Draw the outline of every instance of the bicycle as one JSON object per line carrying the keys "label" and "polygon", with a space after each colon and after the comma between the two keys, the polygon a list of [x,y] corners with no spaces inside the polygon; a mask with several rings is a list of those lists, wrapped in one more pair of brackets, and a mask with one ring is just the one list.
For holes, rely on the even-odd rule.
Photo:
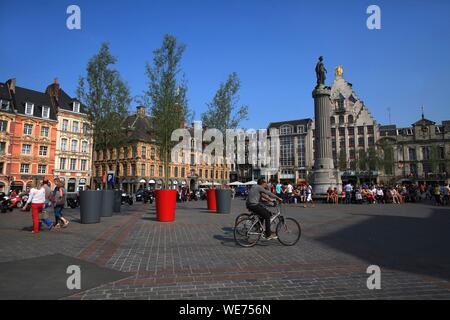
{"label": "bicycle", "polygon": [[[257,214],[251,213],[243,213],[238,216],[235,221],[234,234],[234,239],[237,244],[243,247],[254,247],[265,233],[265,229],[263,221]],[[281,202],[277,207],[277,212],[274,212],[270,220],[271,222],[271,231],[276,233],[279,242],[286,246],[293,246],[298,242],[301,236],[301,226],[295,219],[282,216],[281,211]],[[289,238],[291,235],[292,239]]]}

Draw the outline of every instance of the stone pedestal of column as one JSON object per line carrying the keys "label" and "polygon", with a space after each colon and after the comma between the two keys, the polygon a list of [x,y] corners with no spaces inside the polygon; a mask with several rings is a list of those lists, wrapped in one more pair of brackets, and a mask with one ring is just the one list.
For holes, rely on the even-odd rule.
{"label": "stone pedestal of column", "polygon": [[338,187],[338,171],[334,169],[332,154],[330,117],[331,115],[331,104],[330,100],[331,90],[330,88],[319,84],[312,93],[314,100],[315,124],[315,144],[316,156],[314,164],[313,178],[312,181],[313,191],[315,195],[325,195],[329,187]]}

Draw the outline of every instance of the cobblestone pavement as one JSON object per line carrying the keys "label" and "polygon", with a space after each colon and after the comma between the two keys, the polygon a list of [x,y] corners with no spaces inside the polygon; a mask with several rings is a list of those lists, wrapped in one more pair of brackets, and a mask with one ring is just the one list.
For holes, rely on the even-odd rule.
{"label": "cobblestone pavement", "polygon": [[[67,209],[65,213],[72,221],[67,229],[47,231],[34,235],[21,229],[31,224],[30,214],[19,211],[0,215],[0,262],[10,261],[58,253],[88,261],[107,268],[129,273],[129,277],[72,295],[65,299],[450,299],[450,209],[423,204],[387,205],[320,205],[307,209],[295,204],[285,206],[285,215],[296,218],[302,224],[302,238],[295,247],[286,247],[275,241],[261,242],[253,248],[241,248],[234,243],[232,227],[237,214],[246,211],[243,200],[233,200],[232,214],[217,214],[208,212],[204,201],[178,204],[175,223],[161,223],[156,221],[154,206],[139,203],[122,207],[122,214],[103,219],[100,224],[80,225],[78,210]],[[381,290],[368,290],[366,283],[369,276],[366,272],[368,265],[378,265],[381,269]]]}

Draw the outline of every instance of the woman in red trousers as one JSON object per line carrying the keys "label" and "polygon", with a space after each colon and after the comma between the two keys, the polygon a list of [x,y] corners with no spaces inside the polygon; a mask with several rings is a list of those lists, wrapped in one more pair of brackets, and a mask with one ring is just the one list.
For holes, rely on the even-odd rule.
{"label": "woman in red trousers", "polygon": [[27,203],[24,206],[22,210],[26,210],[26,209],[31,202],[31,204],[33,223],[33,233],[36,234],[39,232],[39,213],[43,210],[45,202],[45,189],[42,182],[34,181],[31,189]]}

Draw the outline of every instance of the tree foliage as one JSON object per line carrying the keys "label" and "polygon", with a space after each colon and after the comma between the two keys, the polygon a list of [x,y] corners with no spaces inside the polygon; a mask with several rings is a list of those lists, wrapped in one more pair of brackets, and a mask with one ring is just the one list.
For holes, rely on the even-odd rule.
{"label": "tree foliage", "polygon": [[153,52],[153,63],[146,66],[146,73],[149,79],[149,86],[147,91],[145,92],[143,100],[150,104],[151,113],[155,124],[154,130],[155,138],[155,142],[158,148],[159,155],[164,167],[164,188],[168,187],[169,168],[171,151],[176,142],[171,141],[171,133],[182,126],[189,115],[189,111],[186,94],[187,92],[187,86],[181,73],[180,63],[185,49],[185,45],[177,43],[177,39],[171,35],[165,35],[163,41],[162,46]]}
{"label": "tree foliage", "polygon": [[233,129],[237,128],[240,122],[247,119],[248,113],[248,106],[242,105],[238,107],[239,97],[238,93],[241,85],[238,75],[234,72],[229,75],[229,76],[226,82],[220,84],[220,86],[211,102],[207,104],[208,108],[201,116],[202,122],[206,127],[219,129],[224,134],[226,133],[226,129]]}
{"label": "tree foliage", "polygon": [[100,48],[99,52],[92,57],[88,62],[86,70],[87,72],[86,78],[80,77],[77,89],[77,98],[86,106],[91,121],[94,127],[94,145],[106,147],[107,144],[112,144],[117,143],[119,138],[122,136],[120,130],[120,124],[123,119],[128,113],[128,108],[131,102],[130,91],[126,82],[121,79],[119,72],[111,67],[113,65],[117,63],[117,59],[111,54],[107,43],[103,43]]}

